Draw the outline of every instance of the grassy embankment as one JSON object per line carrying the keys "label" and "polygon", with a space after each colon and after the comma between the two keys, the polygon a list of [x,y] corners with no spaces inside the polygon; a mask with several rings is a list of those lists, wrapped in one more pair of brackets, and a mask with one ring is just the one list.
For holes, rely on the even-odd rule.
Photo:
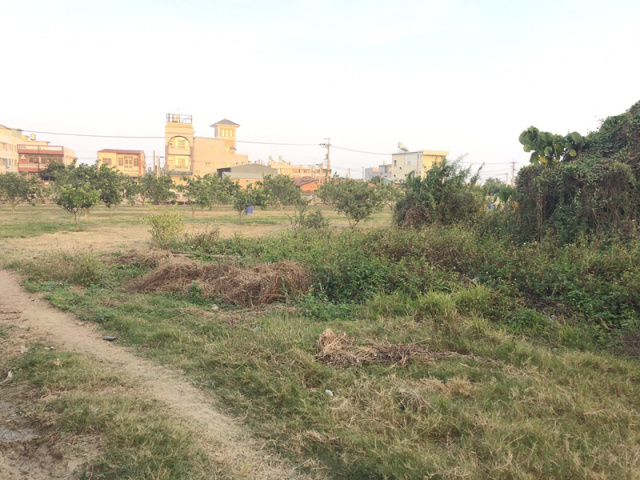
{"label": "grassy embankment", "polygon": [[[289,259],[302,262],[313,280],[309,292],[289,299],[284,306],[241,308],[219,298],[204,298],[197,283],[182,293],[131,293],[128,282],[149,272],[156,264],[149,256],[99,255],[85,251],[10,262],[27,277],[27,288],[44,292],[53,304],[99,324],[150,359],[183,369],[193,382],[220,395],[230,412],[237,413],[278,451],[338,478],[458,478],[634,478],[640,476],[640,368],[636,359],[640,277],[639,244],[602,246],[587,242],[560,248],[553,241],[517,246],[463,227],[433,227],[417,232],[383,228],[367,232],[306,232],[277,234],[260,240],[210,238],[195,244],[176,244],[204,263],[229,258],[240,267]],[[318,339],[329,327],[340,339],[332,353],[319,349]]]}

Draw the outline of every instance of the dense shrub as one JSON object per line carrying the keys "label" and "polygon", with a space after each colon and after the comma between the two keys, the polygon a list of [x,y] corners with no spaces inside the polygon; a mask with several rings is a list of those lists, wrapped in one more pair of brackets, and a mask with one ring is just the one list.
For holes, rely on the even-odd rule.
{"label": "dense shrub", "polygon": [[394,214],[394,220],[399,225],[418,226],[438,222],[444,224],[448,224],[475,219],[484,209],[484,201],[482,189],[477,186],[478,174],[472,175],[470,168],[463,168],[459,160],[451,162],[445,159],[440,163],[433,166],[426,174],[425,178],[418,177],[412,173],[408,176],[404,186],[405,196],[397,201]]}
{"label": "dense shrub", "polygon": [[180,237],[184,230],[184,216],[176,210],[166,210],[158,213],[148,214],[143,220],[152,227],[150,231],[153,244],[161,248],[168,248],[173,246],[179,241]]}
{"label": "dense shrub", "polygon": [[512,230],[518,241],[541,240],[549,231],[563,243],[571,243],[583,234],[600,236],[614,231],[615,235],[629,238],[637,232],[637,225],[640,220],[640,101],[624,114],[606,119],[598,130],[589,134],[582,149],[574,156],[564,161],[526,167],[520,171],[517,180],[517,200],[519,207],[515,211],[516,228]]}

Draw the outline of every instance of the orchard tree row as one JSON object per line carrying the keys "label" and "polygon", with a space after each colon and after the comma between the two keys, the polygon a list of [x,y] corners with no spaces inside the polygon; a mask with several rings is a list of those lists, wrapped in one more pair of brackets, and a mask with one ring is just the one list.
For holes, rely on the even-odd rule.
{"label": "orchard tree row", "polygon": [[[208,175],[192,177],[184,177],[178,185],[168,176],[147,174],[137,181],[111,167],[103,165],[65,165],[53,163],[37,175],[10,173],[0,174],[0,202],[11,205],[13,209],[24,203],[34,205],[49,200],[73,215],[77,226],[81,213],[88,214],[93,207],[102,204],[113,210],[123,203],[159,204],[176,202],[179,193],[195,214],[196,208],[211,209],[216,205],[230,205],[238,212],[240,219],[249,206],[281,209],[285,206],[304,204],[301,192],[292,179],[284,175],[267,175],[262,180],[244,188],[227,177]],[[392,197],[381,193],[383,188],[375,188],[360,182],[334,179],[330,184],[320,188],[318,197],[341,213],[345,214],[353,226],[369,216]]]}
{"label": "orchard tree row", "polygon": [[[81,213],[88,214],[93,207],[102,204],[113,210],[123,203],[160,204],[177,202],[179,193],[183,201],[191,207],[193,215],[197,208],[210,210],[217,205],[231,205],[238,213],[240,220],[249,206],[280,209],[293,205],[300,207],[299,215],[305,215],[306,203],[303,199],[301,192],[292,179],[284,175],[267,175],[261,180],[244,188],[227,177],[208,175],[182,178],[182,182],[175,184],[169,176],[147,174],[137,181],[111,167],[103,165],[70,165],[52,164],[35,176],[31,176],[9,173],[0,175],[0,202],[9,204],[15,209],[18,204],[27,203],[34,205],[49,200],[72,214],[77,226]],[[399,201],[404,205],[411,200],[414,190],[423,190],[422,180],[410,178],[403,190],[377,182],[370,183],[335,177],[315,192],[315,198],[346,217],[351,227],[355,227],[388,205],[392,207]],[[446,163],[434,169],[435,174],[428,177],[430,195],[435,194],[440,206],[450,202],[465,189],[467,172],[458,172],[456,163]],[[476,190],[473,211],[480,210],[483,196]],[[450,196],[438,194],[438,190],[453,192]],[[446,187],[440,187],[440,182],[448,176]]]}

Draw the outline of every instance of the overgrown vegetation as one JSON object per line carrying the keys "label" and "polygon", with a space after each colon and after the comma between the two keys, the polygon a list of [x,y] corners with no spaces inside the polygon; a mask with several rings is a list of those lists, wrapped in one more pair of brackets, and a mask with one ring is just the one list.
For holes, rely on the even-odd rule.
{"label": "overgrown vegetation", "polygon": [[637,234],[637,226],[640,219],[640,101],[623,114],[606,119],[598,130],[587,135],[577,150],[569,149],[569,153],[553,155],[562,161],[550,162],[543,165],[532,165],[520,171],[517,180],[517,204],[510,229],[516,240],[523,241],[534,239],[539,240],[550,232],[564,243],[573,242],[582,235],[602,236],[612,234],[624,238],[630,238]]}
{"label": "overgrown vegetation", "polygon": [[376,186],[350,179],[333,179],[333,181],[323,185],[316,191],[317,197],[339,213],[345,215],[351,228],[355,228],[360,222],[365,221],[369,218],[376,212],[382,210],[387,199],[386,191],[381,185]]}
{"label": "overgrown vegetation", "polygon": [[[548,244],[530,244],[521,250],[499,247],[467,227],[434,225],[426,229],[349,231],[314,240],[313,232],[273,236],[256,243],[239,237],[216,240],[215,249],[197,253],[203,257],[235,251],[241,268],[297,257],[311,271],[313,287],[309,295],[298,299],[280,297],[284,306],[258,310],[224,300],[201,280],[218,265],[195,267],[196,277],[155,268],[163,265],[161,257],[103,258],[101,278],[82,290],[55,283],[43,270],[28,263],[21,267],[30,272],[31,288],[42,288],[53,305],[75,312],[81,319],[97,322],[143,354],[184,370],[197,384],[214,390],[277,450],[306,462],[310,468],[325,468],[331,478],[421,478],[427,475],[453,477],[461,473],[474,478],[518,477],[559,478],[633,478],[640,467],[636,450],[640,435],[633,425],[639,411],[640,367],[625,355],[612,331],[629,331],[637,320],[637,291],[638,279],[637,250],[619,247],[602,250],[593,243],[571,248]],[[145,271],[175,288],[173,293],[131,293],[130,279],[136,277],[145,285]],[[139,266],[118,277],[122,264]],[[612,278],[623,278],[612,291]]]}
{"label": "overgrown vegetation", "polygon": [[425,178],[415,176],[413,172],[409,175],[404,186],[405,195],[397,201],[394,214],[394,220],[398,225],[419,227],[425,224],[438,223],[445,225],[460,222],[475,220],[485,207],[482,191],[477,185],[479,174],[471,174],[471,167],[462,168],[460,160],[451,162],[445,159],[441,163],[434,165],[426,174]]}
{"label": "overgrown vegetation", "polygon": [[[448,161],[435,166],[423,178],[409,177],[397,200],[393,225],[370,229],[327,230],[322,218],[299,206],[288,231],[259,238],[223,237],[216,230],[197,239],[175,233],[156,245],[172,249],[152,258],[134,253],[125,258],[83,257],[83,252],[51,259],[33,258],[12,263],[26,274],[29,289],[42,291],[54,305],[106,327],[146,356],[182,369],[196,384],[213,391],[272,447],[304,464],[309,471],[324,470],[333,478],[603,478],[626,479],[640,476],[640,434],[636,420],[640,414],[640,242],[638,238],[638,104],[625,114],[605,121],[600,130],[580,139],[530,131],[526,139],[540,164],[521,170],[514,190],[496,182],[481,189],[471,171]],[[374,186],[343,181],[327,185],[320,195],[355,226],[384,204],[383,191]],[[501,208],[486,209],[496,197]]]}

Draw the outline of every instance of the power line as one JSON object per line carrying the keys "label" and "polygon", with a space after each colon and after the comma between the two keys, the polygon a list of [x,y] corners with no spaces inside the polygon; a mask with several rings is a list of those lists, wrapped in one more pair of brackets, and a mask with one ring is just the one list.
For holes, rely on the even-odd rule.
{"label": "power line", "polygon": [[287,146],[319,146],[319,144],[306,144],[288,143],[266,142],[252,141],[240,140],[236,140],[236,143],[258,144],[270,145]]}
{"label": "power line", "polygon": [[[111,135],[87,134],[78,133],[58,132],[50,132],[25,129],[21,131],[45,135],[66,136],[92,138],[134,139],[143,140],[163,140],[166,136],[143,136]],[[310,143],[290,143],[272,142],[241,140],[236,140],[236,143],[241,144],[269,145],[280,146],[313,147],[322,146],[322,144]],[[371,155],[388,156],[393,155],[393,153],[386,153],[366,151],[344,147],[337,146],[332,144],[331,146],[336,149],[355,153],[359,153]],[[482,162],[481,164],[486,165],[511,166],[515,162],[486,163]],[[468,162],[471,167],[481,162]],[[264,154],[256,154],[259,155],[266,155]]]}
{"label": "power line", "polygon": [[166,137],[148,136],[133,136],[111,135],[104,135],[86,134],[70,133],[50,132],[38,131],[25,129],[22,131],[33,133],[50,135],[65,136],[87,137],[100,138],[113,138],[136,139],[163,139]]}
{"label": "power line", "polygon": [[[24,129],[22,130],[26,132],[48,135],[67,136],[98,138],[108,138],[131,139],[165,139],[165,136],[137,136],[115,135],[82,134],[78,133],[56,132],[49,132]],[[268,142],[241,140],[236,140],[236,143],[257,144],[287,146],[319,146],[319,144],[311,143],[290,143]]]}
{"label": "power line", "polygon": [[375,155],[379,155],[388,156],[392,154],[390,153],[385,153],[373,152],[363,151],[359,150],[336,146],[332,144],[332,147],[341,150],[353,152],[360,153]]}

